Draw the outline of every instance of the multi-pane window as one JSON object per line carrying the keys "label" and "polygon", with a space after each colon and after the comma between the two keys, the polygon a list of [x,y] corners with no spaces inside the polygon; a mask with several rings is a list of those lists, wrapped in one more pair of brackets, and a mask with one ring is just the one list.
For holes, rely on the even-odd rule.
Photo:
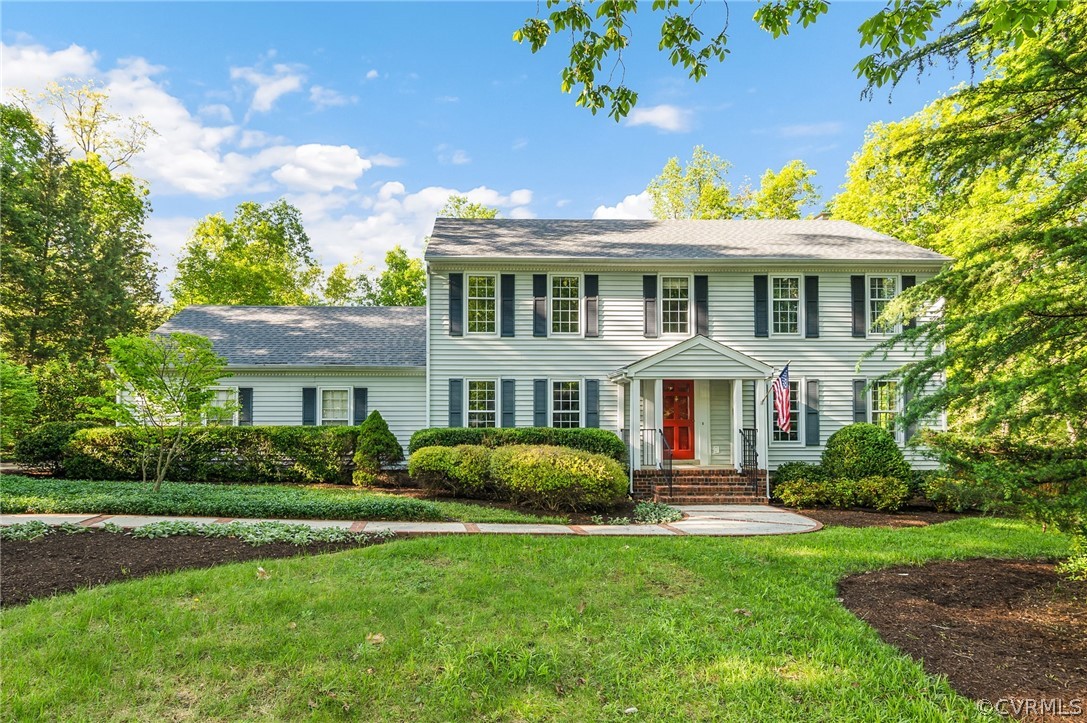
{"label": "multi-pane window", "polygon": [[775,277],[772,281],[772,314],[773,334],[799,334],[800,298],[800,277]]}
{"label": "multi-pane window", "polygon": [[558,428],[574,428],[581,426],[580,381],[555,381],[552,385],[552,426]]}
{"label": "multi-pane window", "polygon": [[236,390],[231,388],[215,389],[210,408],[207,412],[206,421],[207,425],[215,425],[232,426],[236,424],[236,414],[237,410],[236,399]]}
{"label": "multi-pane window", "polygon": [[868,278],[869,286],[869,333],[887,333],[894,330],[878,321],[888,303],[896,296],[898,288],[898,278],[893,276],[874,276]]}
{"label": "multi-pane window", "polygon": [[553,334],[580,334],[580,276],[551,276],[551,330]]}
{"label": "multi-pane window", "polygon": [[467,329],[469,333],[492,334],[496,331],[497,308],[496,293],[496,277],[489,275],[468,275],[467,280]]}
{"label": "multi-pane window", "polygon": [[779,427],[779,420],[773,404],[773,394],[767,395],[771,406],[771,413],[773,420],[773,433],[772,440],[777,441],[799,441],[800,401],[799,397],[800,391],[799,381],[789,381],[790,392],[789,405],[790,429],[787,433]]}
{"label": "multi-pane window", "polygon": [[661,278],[661,293],[662,327],[663,333],[670,334],[689,334],[690,301],[689,277],[666,277]]}
{"label": "multi-pane window", "polygon": [[320,419],[322,425],[347,425],[349,421],[349,389],[322,389],[321,394],[321,412]]}
{"label": "multi-pane window", "polygon": [[872,384],[870,393],[871,411],[871,423],[894,433],[895,421],[898,411],[898,396],[897,381],[879,381]]}
{"label": "multi-pane window", "polygon": [[467,402],[467,427],[496,427],[496,383],[492,381],[468,380],[467,385],[468,389]]}

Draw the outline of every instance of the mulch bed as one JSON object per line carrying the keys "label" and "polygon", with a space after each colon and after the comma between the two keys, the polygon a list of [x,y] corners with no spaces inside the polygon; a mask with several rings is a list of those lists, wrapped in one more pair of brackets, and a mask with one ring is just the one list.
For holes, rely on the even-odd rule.
{"label": "mulch bed", "polygon": [[893,528],[922,527],[960,519],[968,515],[960,513],[943,513],[928,509],[908,509],[893,513],[850,509],[827,509],[819,508],[807,509],[783,508],[816,520],[827,526],[860,527],[889,527]]}
{"label": "mulch bed", "polygon": [[[882,639],[921,661],[929,674],[946,675],[953,688],[967,697],[992,704],[1003,701],[999,711],[1025,721],[1087,720],[1087,582],[1071,582],[1058,577],[1051,562],[979,559],[962,561],[930,563],[920,567],[901,566],[843,578],[838,587],[845,606],[876,629]],[[1048,704],[1048,713],[1038,714]]]}
{"label": "mulch bed", "polygon": [[0,606],[7,607],[81,588],[186,569],[205,568],[227,563],[333,552],[360,547],[357,543],[319,544],[308,546],[297,546],[285,543],[273,543],[255,546],[234,538],[208,538],[196,536],[180,536],[152,539],[140,539],[124,534],[95,531],[73,534],[57,531],[35,541],[4,541],[0,547]]}

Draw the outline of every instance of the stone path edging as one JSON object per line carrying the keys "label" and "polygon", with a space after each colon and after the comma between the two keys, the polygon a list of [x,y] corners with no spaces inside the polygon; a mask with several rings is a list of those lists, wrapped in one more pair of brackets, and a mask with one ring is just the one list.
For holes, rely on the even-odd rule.
{"label": "stone path edging", "polygon": [[[307,525],[314,528],[336,527],[357,532],[375,532],[386,530],[402,534],[504,534],[610,536],[747,536],[793,534],[817,531],[823,527],[819,522],[795,513],[765,505],[707,505],[703,506],[678,506],[685,516],[677,522],[649,525],[572,525],[520,523],[403,522],[399,521],[299,520],[277,519],[273,521]],[[0,525],[38,520],[54,526],[69,523],[99,528],[110,523],[129,529],[167,520],[214,524],[232,522],[259,523],[268,519],[207,517],[80,514],[0,514]]]}

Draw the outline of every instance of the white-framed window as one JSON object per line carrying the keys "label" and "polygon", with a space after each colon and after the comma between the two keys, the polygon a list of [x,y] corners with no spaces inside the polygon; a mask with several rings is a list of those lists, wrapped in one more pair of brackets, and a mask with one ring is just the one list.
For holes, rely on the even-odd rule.
{"label": "white-framed window", "polygon": [[237,387],[217,387],[212,389],[213,393],[210,408],[205,416],[204,423],[210,426],[237,426],[238,420]]}
{"label": "white-framed window", "polygon": [[466,418],[468,427],[481,427],[492,428],[497,426],[496,420],[497,400],[497,383],[493,380],[467,380]]}
{"label": "white-framed window", "polygon": [[899,435],[896,426],[896,420],[899,414],[899,396],[898,381],[876,381],[871,384],[869,394],[870,422],[891,432],[897,439]]}
{"label": "white-framed window", "polygon": [[467,333],[472,334],[495,334],[497,330],[497,279],[496,275],[474,274],[468,274],[467,279]]}
{"label": "white-framed window", "polygon": [[662,333],[669,334],[686,335],[690,333],[690,300],[691,280],[689,276],[662,276],[660,281],[661,315],[661,325]]}
{"label": "white-framed window", "polygon": [[895,275],[873,275],[867,277],[868,305],[868,334],[887,335],[895,332],[897,328],[887,326],[878,322],[880,316],[887,305],[898,293],[900,286],[900,278]]}
{"label": "white-framed window", "polygon": [[801,282],[800,277],[772,277],[771,284],[772,319],[771,328],[773,335],[798,335],[800,331],[801,295]]}
{"label": "white-framed window", "polygon": [[320,388],[319,393],[319,424],[331,426],[350,424],[351,414],[351,390],[347,388]]}
{"label": "white-framed window", "polygon": [[551,382],[552,397],[551,412],[552,427],[561,428],[576,428],[581,426],[581,382],[577,380],[559,380]]}
{"label": "white-framed window", "polygon": [[577,335],[581,333],[581,290],[582,279],[580,275],[552,275],[549,280],[550,288],[550,326],[552,335]]}
{"label": "white-framed window", "polygon": [[798,442],[802,439],[800,434],[801,416],[801,401],[800,397],[803,380],[789,381],[790,391],[789,407],[790,415],[790,429],[787,433],[779,428],[777,415],[775,410],[773,393],[768,394],[767,398],[771,420],[772,436],[772,441],[785,443],[790,442]]}

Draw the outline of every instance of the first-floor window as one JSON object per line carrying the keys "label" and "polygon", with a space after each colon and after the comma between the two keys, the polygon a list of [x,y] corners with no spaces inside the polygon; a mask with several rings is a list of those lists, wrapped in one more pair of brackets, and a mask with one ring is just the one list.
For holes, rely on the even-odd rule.
{"label": "first-floor window", "polygon": [[558,428],[574,428],[581,427],[580,381],[554,381],[552,385],[552,426]]}
{"label": "first-floor window", "polygon": [[320,420],[321,425],[349,425],[349,389],[322,389],[321,394],[321,401]]}
{"label": "first-floor window", "polygon": [[893,433],[895,426],[895,421],[898,411],[898,396],[897,381],[879,381],[872,384],[870,395],[871,407],[871,422]]}
{"label": "first-floor window", "polygon": [[206,425],[233,426],[237,424],[237,390],[233,388],[221,388],[215,389],[206,418]]}
{"label": "first-floor window", "polygon": [[770,411],[773,421],[773,433],[772,440],[777,441],[799,441],[800,403],[799,397],[801,384],[797,381],[790,381],[789,412],[789,432],[784,431],[779,427],[780,422],[773,403],[773,394],[768,395],[768,400],[770,404]]}
{"label": "first-floor window", "polygon": [[496,383],[492,381],[470,380],[466,383],[468,387],[467,404],[467,427],[496,427]]}

